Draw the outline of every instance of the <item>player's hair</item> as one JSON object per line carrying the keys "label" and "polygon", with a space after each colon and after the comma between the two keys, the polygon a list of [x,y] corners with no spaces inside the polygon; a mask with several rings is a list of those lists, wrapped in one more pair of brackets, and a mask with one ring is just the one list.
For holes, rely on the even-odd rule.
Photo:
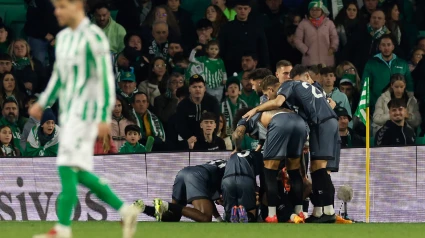
{"label": "player's hair", "polygon": [[237,110],[234,117],[232,124],[232,127],[233,131],[236,130],[238,122],[241,120],[243,115],[244,115],[253,108],[244,108]]}
{"label": "player's hair", "polygon": [[406,100],[395,98],[394,98],[390,100],[387,105],[388,107],[388,109],[395,108],[397,108],[402,107],[407,108],[407,104]]}
{"label": "player's hair", "polygon": [[321,75],[334,74],[335,76],[335,71],[333,67],[328,66],[320,69],[320,73]]}
{"label": "player's hair", "polygon": [[241,58],[244,57],[251,57],[254,61],[258,61],[258,57],[256,53],[255,52],[247,51],[243,53]]}
{"label": "player's hair", "polygon": [[134,104],[136,99],[136,96],[139,95],[145,95],[148,101],[149,101],[148,95],[146,93],[138,91],[139,92],[134,93],[133,95],[132,104]]}
{"label": "player's hair", "polygon": [[290,78],[292,79],[296,77],[309,72],[309,69],[305,66],[298,64],[294,66],[290,73]]}
{"label": "player's hair", "polygon": [[291,62],[286,60],[281,60],[277,62],[276,67],[276,68],[293,66]]}
{"label": "player's hair", "polygon": [[8,54],[7,53],[4,53],[0,54],[0,60],[3,61],[12,61],[12,57]]}
{"label": "player's hair", "polygon": [[141,134],[141,130],[139,126],[135,125],[127,125],[125,128],[125,134],[126,136],[128,132],[130,132],[134,131],[138,133],[139,135]]}
{"label": "player's hair", "polygon": [[202,112],[201,121],[201,122],[205,120],[211,120],[216,121],[217,118],[215,114],[211,112],[204,112],[203,114]]}
{"label": "player's hair", "polygon": [[307,67],[310,73],[311,72],[315,74],[320,74],[320,70],[325,67],[327,67],[323,64],[319,64],[315,65],[312,65]]}
{"label": "player's hair", "polygon": [[255,80],[253,81],[263,79],[267,76],[272,75],[274,74],[269,70],[270,69],[265,68],[259,68],[254,70],[249,74],[249,78]]}
{"label": "player's hair", "polygon": [[[13,131],[12,134],[12,138],[10,144],[11,147],[14,151],[17,157],[19,157],[21,154],[18,148],[15,146],[14,142],[14,138]],[[6,125],[1,125],[0,127],[0,131],[4,128],[8,128],[12,131],[12,128],[10,126]],[[6,155],[3,151],[3,150],[0,149],[0,154],[2,157],[6,157]]]}
{"label": "player's hair", "polygon": [[270,76],[266,76],[263,80],[261,84],[261,87],[263,91],[267,90],[268,87],[272,87],[276,85],[277,84],[279,84],[279,79],[273,75],[268,75]]}

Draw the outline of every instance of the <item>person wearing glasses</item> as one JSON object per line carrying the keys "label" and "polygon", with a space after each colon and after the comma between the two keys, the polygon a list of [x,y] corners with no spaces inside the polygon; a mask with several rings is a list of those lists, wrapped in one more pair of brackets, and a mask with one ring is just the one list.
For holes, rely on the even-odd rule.
{"label": "person wearing glasses", "polygon": [[139,91],[144,93],[148,95],[150,105],[154,107],[155,98],[159,96],[166,91],[167,87],[167,81],[168,77],[166,60],[161,57],[154,57],[151,61],[148,79],[140,83],[138,87]]}

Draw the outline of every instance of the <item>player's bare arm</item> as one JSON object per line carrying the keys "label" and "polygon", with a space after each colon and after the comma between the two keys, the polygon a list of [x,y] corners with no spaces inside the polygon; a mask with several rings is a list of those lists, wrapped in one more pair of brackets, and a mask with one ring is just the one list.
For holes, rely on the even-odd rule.
{"label": "player's bare arm", "polygon": [[285,96],[281,95],[278,95],[275,99],[271,100],[268,101],[258,106],[246,113],[243,117],[244,118],[245,118],[248,120],[257,113],[260,112],[266,111],[275,110],[282,106],[286,99]]}

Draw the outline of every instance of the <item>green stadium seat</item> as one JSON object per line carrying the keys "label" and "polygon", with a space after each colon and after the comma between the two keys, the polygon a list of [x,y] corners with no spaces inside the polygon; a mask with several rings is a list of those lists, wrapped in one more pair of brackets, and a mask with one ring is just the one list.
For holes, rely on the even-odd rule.
{"label": "green stadium seat", "polygon": [[370,142],[369,140],[370,144],[370,147],[374,147],[375,145],[375,138],[374,137],[370,137]]}
{"label": "green stadium seat", "polygon": [[116,20],[116,15],[117,17],[118,10],[111,10],[110,13],[112,19],[115,20]]}
{"label": "green stadium seat", "polygon": [[425,137],[416,137],[416,145],[425,145]]}
{"label": "green stadium seat", "polygon": [[12,23],[17,22],[25,23],[26,19],[26,6],[24,5],[6,5],[1,7],[6,10],[6,13],[4,21],[6,25],[10,26]]}
{"label": "green stadium seat", "polygon": [[10,26],[13,32],[13,35],[16,39],[21,38],[26,39],[26,34],[25,36],[24,29],[25,23],[19,22],[12,22],[12,24]]}

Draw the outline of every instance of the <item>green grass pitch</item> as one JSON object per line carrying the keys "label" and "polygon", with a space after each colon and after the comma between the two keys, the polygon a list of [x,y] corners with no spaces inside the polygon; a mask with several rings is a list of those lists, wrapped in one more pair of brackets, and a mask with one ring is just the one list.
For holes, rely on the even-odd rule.
{"label": "green grass pitch", "polygon": [[[285,237],[338,238],[388,238],[407,237],[411,238],[420,237],[424,237],[425,224],[411,223],[395,223],[367,224],[363,223],[353,224],[267,224],[263,223],[251,224],[208,223],[192,223],[188,222],[172,223],[140,222],[138,225],[138,230],[135,238],[147,238],[151,237],[160,238],[164,237],[201,238],[212,238],[241,237],[245,238],[252,237],[258,238]],[[73,238],[121,238],[121,228],[119,222],[73,222]],[[42,233],[47,231],[55,224],[52,222],[18,222],[0,221],[0,237],[7,238],[30,238],[35,234]]]}

